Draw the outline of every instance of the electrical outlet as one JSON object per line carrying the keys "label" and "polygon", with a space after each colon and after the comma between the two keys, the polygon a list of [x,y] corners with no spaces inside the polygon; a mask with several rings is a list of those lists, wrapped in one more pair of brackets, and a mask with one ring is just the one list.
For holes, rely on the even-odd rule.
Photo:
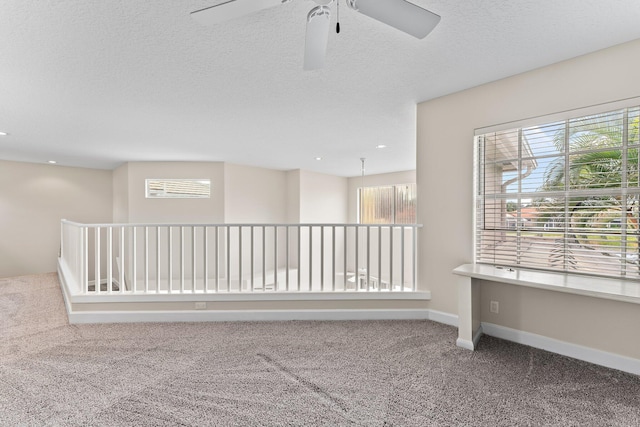
{"label": "electrical outlet", "polygon": [[497,301],[491,301],[490,304],[490,312],[493,313],[498,314],[499,312],[499,302]]}
{"label": "electrical outlet", "polygon": [[205,302],[195,302],[195,309],[198,310],[202,310],[206,309],[207,305],[207,303]]}

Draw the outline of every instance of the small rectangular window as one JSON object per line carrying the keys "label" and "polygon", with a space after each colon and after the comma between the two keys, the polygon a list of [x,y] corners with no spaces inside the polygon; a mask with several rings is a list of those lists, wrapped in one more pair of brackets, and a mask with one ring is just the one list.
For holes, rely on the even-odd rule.
{"label": "small rectangular window", "polygon": [[145,179],[146,194],[146,198],[210,198],[211,183],[209,179]]}

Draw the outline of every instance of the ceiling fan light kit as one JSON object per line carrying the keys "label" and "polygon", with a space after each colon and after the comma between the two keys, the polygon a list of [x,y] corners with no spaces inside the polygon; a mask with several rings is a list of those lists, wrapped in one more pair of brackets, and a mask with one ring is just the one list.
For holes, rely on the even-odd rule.
{"label": "ceiling fan light kit", "polygon": [[[440,16],[405,0],[345,0],[349,8],[360,13],[420,39],[426,37],[436,26],[440,20]],[[307,17],[307,24],[305,40],[304,70],[314,70],[323,68],[330,28],[331,12],[330,6],[336,0],[312,0],[318,5],[311,9]],[[266,9],[290,2],[292,0],[231,0],[220,4],[192,12],[192,17],[198,22],[204,25],[213,25]]]}

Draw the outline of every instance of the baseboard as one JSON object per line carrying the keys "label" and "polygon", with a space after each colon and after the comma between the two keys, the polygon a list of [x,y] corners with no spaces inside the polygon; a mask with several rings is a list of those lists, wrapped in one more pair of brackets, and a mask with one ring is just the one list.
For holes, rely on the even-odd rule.
{"label": "baseboard", "polygon": [[482,322],[482,327],[483,333],[487,335],[559,354],[598,365],[603,366],[638,375],[640,375],[640,360],[596,349],[566,342],[543,336],[510,328],[494,324]]}
{"label": "baseboard", "polygon": [[97,312],[84,312],[78,311],[69,313],[69,320],[72,324],[95,323],[123,323],[146,322],[200,322],[223,321],[280,321],[303,320],[324,320],[328,321],[345,320],[427,320],[429,316],[428,309],[377,309],[355,310],[251,310],[165,311],[145,311],[125,312],[121,311]]}
{"label": "baseboard", "polygon": [[434,310],[428,310],[429,314],[428,320],[430,320],[452,326],[458,327],[458,316],[453,314],[448,313]]}
{"label": "baseboard", "polygon": [[480,339],[483,334],[482,326],[480,326],[476,332],[474,336],[471,341],[460,338],[459,337],[456,341],[456,345],[459,347],[464,348],[470,350],[475,350],[477,347]]}
{"label": "baseboard", "polygon": [[65,275],[63,271],[64,268],[61,263],[59,258],[57,266],[58,280],[60,285],[65,306],[67,313],[71,313],[71,303],[70,299],[71,297],[68,293],[68,285],[65,278]]}

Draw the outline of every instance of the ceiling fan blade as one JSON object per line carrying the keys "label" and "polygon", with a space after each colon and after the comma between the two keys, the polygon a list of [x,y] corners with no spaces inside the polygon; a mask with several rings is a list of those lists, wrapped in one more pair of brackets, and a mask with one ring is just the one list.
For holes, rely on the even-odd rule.
{"label": "ceiling fan blade", "polygon": [[224,3],[191,12],[191,16],[198,22],[203,25],[213,25],[269,8],[285,3],[288,0],[230,0]]}
{"label": "ceiling fan blade", "polygon": [[323,68],[325,60],[328,39],[330,28],[330,9],[325,6],[317,6],[312,9],[308,15],[307,20],[304,62],[304,70],[313,70]]}
{"label": "ceiling fan blade", "polygon": [[427,36],[435,27],[439,22],[441,18],[440,16],[409,2],[405,0],[348,0],[349,7],[363,14],[413,36],[421,39]]}

